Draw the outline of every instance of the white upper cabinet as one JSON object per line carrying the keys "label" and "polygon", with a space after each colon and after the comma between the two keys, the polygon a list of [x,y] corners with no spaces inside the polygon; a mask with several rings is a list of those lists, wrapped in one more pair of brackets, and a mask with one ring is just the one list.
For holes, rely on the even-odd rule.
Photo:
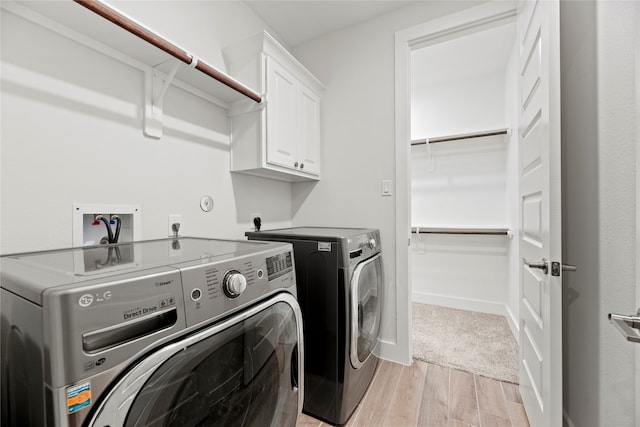
{"label": "white upper cabinet", "polygon": [[231,123],[231,170],[286,181],[320,180],[320,95],[325,87],[289,53],[267,33],[263,32],[225,49],[224,53],[230,74],[241,79],[261,93],[265,101],[258,105],[243,100],[238,102],[230,109]]}
{"label": "white upper cabinet", "polygon": [[320,97],[313,91],[302,85],[301,87],[299,101],[301,131],[300,150],[299,156],[301,163],[300,167],[308,173],[314,174],[320,176],[320,131],[319,127],[320,109]]}
{"label": "white upper cabinet", "polygon": [[296,115],[296,111],[298,99],[297,89],[298,84],[296,78],[285,68],[270,58],[267,58],[267,93],[268,93],[266,114],[267,124],[267,162],[288,168],[297,167],[296,163],[299,159],[298,138],[296,134],[297,126],[293,125],[292,120]]}

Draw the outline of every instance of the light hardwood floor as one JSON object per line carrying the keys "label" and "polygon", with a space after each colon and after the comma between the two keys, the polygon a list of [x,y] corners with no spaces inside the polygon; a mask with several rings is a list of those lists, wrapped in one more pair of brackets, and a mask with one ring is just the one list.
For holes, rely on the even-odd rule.
{"label": "light hardwood floor", "polygon": [[[467,426],[484,427],[528,427],[529,423],[522,403],[517,385],[502,382],[462,371],[451,369],[415,360],[411,366],[405,366],[382,360],[371,385],[363,399],[347,424],[348,427],[383,427],[463,427]],[[297,423],[297,427],[325,427],[329,425],[302,413]]]}

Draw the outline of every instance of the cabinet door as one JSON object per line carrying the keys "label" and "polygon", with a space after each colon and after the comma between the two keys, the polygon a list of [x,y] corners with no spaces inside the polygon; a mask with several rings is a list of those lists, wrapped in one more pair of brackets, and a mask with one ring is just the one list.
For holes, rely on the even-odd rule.
{"label": "cabinet door", "polygon": [[298,152],[298,125],[295,121],[297,104],[297,83],[293,75],[273,59],[267,57],[267,99],[266,114],[267,118],[266,141],[267,163],[298,170],[299,159]]}
{"label": "cabinet door", "polygon": [[320,175],[320,99],[318,95],[305,86],[301,84],[299,94],[300,122],[299,120],[300,143],[299,147],[300,151],[300,170],[304,172],[318,176]]}

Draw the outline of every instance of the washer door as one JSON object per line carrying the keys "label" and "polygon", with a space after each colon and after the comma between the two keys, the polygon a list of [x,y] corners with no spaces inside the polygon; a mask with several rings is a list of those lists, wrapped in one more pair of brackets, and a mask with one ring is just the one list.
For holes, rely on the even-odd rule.
{"label": "washer door", "polygon": [[123,377],[99,406],[90,424],[97,426],[287,426],[295,426],[297,417],[302,408],[302,326],[300,310],[296,300],[290,294],[281,294],[221,323],[162,348],[144,359]]}
{"label": "washer door", "polygon": [[377,342],[379,333],[381,310],[381,302],[383,278],[382,261],[381,254],[377,254],[357,265],[351,280],[351,344],[350,357],[352,366],[358,370],[371,354]]}

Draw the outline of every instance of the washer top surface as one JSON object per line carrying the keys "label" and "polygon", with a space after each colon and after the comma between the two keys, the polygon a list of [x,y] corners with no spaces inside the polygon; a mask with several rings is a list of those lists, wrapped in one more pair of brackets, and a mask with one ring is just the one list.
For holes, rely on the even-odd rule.
{"label": "washer top surface", "polygon": [[297,227],[269,230],[267,230],[256,232],[245,233],[245,235],[250,235],[257,238],[261,235],[268,236],[277,236],[298,237],[312,240],[321,239],[340,239],[367,234],[378,231],[374,229],[358,228],[321,227],[313,227],[306,226],[302,227]]}
{"label": "washer top surface", "polygon": [[185,237],[133,242],[108,245],[88,246],[29,253],[11,254],[0,257],[0,286],[22,296],[26,293],[38,293],[47,288],[73,283],[86,282],[92,280],[106,281],[112,276],[127,274],[143,274],[142,271],[197,262],[202,264],[223,261],[247,255],[251,255],[270,250],[283,244],[248,241],[240,241]]}
{"label": "washer top surface", "polygon": [[[72,276],[83,276],[124,269],[131,271],[140,270],[197,260],[218,258],[225,259],[239,256],[247,253],[259,251],[262,247],[254,242],[181,237],[177,239],[166,239],[124,243],[109,246],[105,245],[81,247],[38,252],[16,254],[3,256],[0,261],[4,263],[9,259],[15,260],[31,265],[35,268],[41,268]],[[115,269],[108,270],[112,267],[122,267]],[[78,265],[79,260],[82,265]]]}

